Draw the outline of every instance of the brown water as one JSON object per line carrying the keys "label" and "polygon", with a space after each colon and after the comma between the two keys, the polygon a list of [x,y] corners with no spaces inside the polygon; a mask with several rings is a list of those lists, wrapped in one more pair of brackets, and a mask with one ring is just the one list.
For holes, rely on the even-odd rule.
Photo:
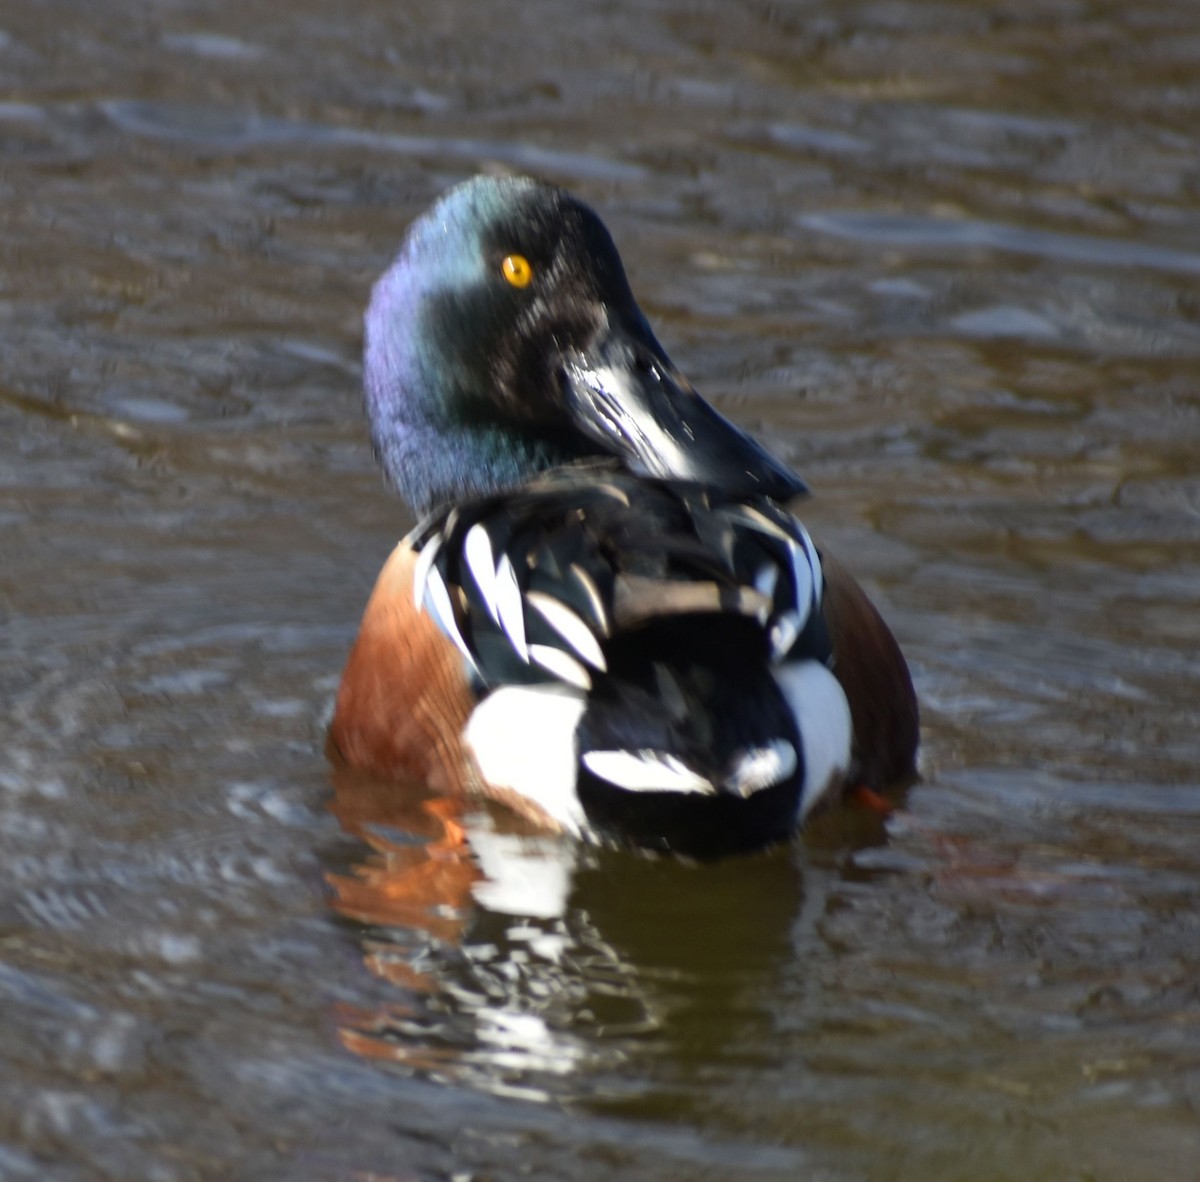
{"label": "brown water", "polygon": [[[3,1179],[1021,1179],[1194,1179],[1200,1171],[1200,12],[1192,0],[734,4],[357,3],[7,1],[0,11],[0,1151]],[[564,893],[561,913],[530,917],[444,838],[454,819],[416,793],[332,778],[322,752],[323,719],[373,574],[409,520],[376,477],[358,405],[359,311],[410,218],[449,182],[490,166],[534,170],[573,187],[603,210],[663,341],[705,392],[793,461],[817,491],[806,517],[876,593],[911,658],[925,711],[924,778],[886,825],[833,816],[794,848],[705,869],[516,841],[471,818],[478,848]]]}

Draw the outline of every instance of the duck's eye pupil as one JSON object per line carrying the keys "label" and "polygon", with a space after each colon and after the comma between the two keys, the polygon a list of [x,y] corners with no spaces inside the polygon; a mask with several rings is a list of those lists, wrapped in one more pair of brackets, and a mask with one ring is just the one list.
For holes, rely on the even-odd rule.
{"label": "duck's eye pupil", "polygon": [[533,271],[531,265],[524,256],[517,254],[510,254],[505,257],[501,265],[502,274],[508,283],[517,288],[523,288],[529,285],[533,277]]}

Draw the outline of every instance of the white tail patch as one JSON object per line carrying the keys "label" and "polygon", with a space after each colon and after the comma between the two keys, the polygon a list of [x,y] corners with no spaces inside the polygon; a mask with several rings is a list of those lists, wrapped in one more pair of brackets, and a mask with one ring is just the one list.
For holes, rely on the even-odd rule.
{"label": "white tail patch", "polygon": [[797,817],[800,823],[821,797],[844,779],[851,762],[852,724],[848,702],[839,682],[824,664],[813,659],[776,666],[771,671],[795,719],[800,735],[804,761],[804,779]]}
{"label": "white tail patch", "polygon": [[633,752],[618,750],[589,751],[583,754],[581,761],[593,774],[617,787],[631,791],[645,791],[687,793],[715,795],[716,789],[710,780],[693,771],[675,756],[647,749]]}
{"label": "white tail patch", "polygon": [[472,713],[464,732],[464,740],[474,757],[486,785],[518,793],[536,805],[565,830],[578,837],[589,828],[576,791],[577,763],[575,732],[584,709],[584,695],[563,685],[501,687],[482,700]]}
{"label": "white tail patch", "polygon": [[600,671],[606,671],[607,667],[604,655],[596,638],[587,624],[576,612],[552,596],[536,591],[528,591],[525,600],[540,613],[547,622],[575,651],[584,661]]}
{"label": "white tail patch", "polygon": [[790,742],[779,738],[764,746],[745,751],[732,772],[723,783],[723,787],[745,798],[760,790],[781,783],[793,775],[797,766],[797,757],[795,749]]}

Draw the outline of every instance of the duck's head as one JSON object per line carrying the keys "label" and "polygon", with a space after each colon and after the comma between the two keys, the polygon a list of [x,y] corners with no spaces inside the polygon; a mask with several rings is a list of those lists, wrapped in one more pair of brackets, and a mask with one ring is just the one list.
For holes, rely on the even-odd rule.
{"label": "duck's head", "polygon": [[389,478],[419,513],[440,504],[513,486],[548,468],[587,457],[616,457],[634,473],[711,483],[735,495],[763,494],[782,501],[806,490],[799,478],[706,403],[674,367],[634,299],[613,241],[595,212],[565,191],[529,179],[478,177],[449,191],[411,226],[399,255],[376,285],[366,318],[365,395],[375,449]]}

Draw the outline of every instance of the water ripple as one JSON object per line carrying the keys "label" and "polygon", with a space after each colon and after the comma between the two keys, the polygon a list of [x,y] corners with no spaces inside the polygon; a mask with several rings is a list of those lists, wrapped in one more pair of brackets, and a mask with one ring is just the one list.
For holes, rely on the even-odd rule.
{"label": "water ripple", "polygon": [[645,174],[643,167],[591,154],[562,151],[533,144],[481,139],[414,136],[289,120],[256,114],[129,100],[110,100],[97,105],[103,114],[121,131],[134,135],[222,153],[242,153],[258,147],[282,148],[293,146],[315,149],[361,149],[396,155],[452,158],[478,166],[489,159],[536,172],[545,172],[583,179],[615,181],[641,179]]}
{"label": "water ripple", "polygon": [[882,245],[908,250],[995,250],[1102,267],[1135,268],[1189,275],[1200,275],[1200,254],[1121,239],[1071,234],[969,219],[956,220],[916,215],[848,211],[826,211],[799,216],[796,224],[809,231],[872,245]]}

